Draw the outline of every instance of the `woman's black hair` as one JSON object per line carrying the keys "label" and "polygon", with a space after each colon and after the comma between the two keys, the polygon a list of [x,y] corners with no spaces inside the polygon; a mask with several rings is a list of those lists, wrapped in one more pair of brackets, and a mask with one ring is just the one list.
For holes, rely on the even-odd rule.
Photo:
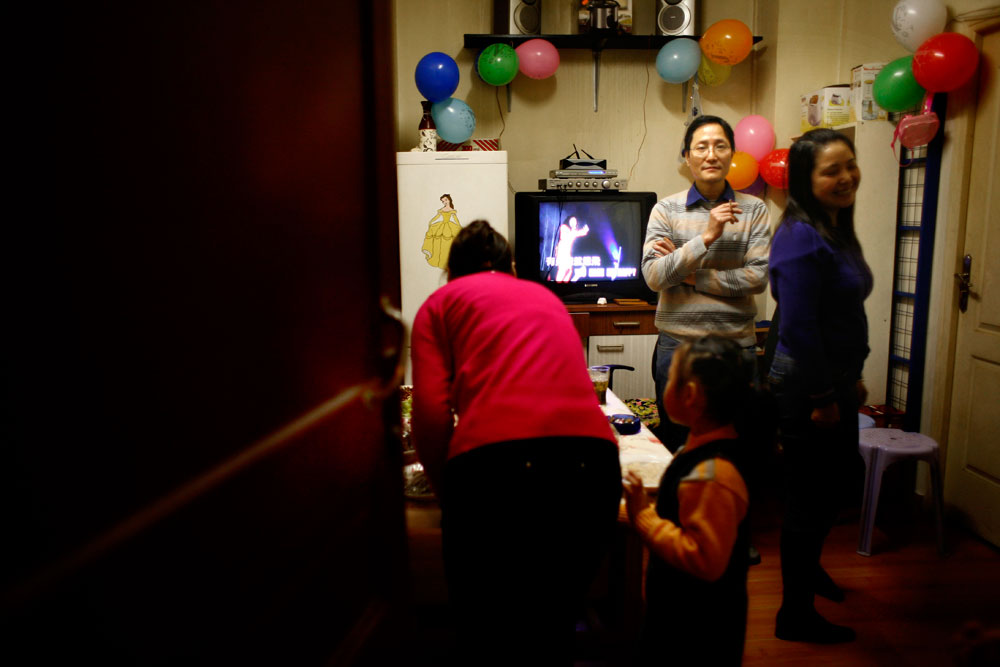
{"label": "woman's black hair", "polygon": [[734,132],[729,123],[720,117],[711,115],[700,115],[695,117],[687,127],[684,137],[684,143],[683,154],[687,154],[690,150],[694,132],[699,128],[706,125],[717,124],[721,126],[728,140],[731,147],[735,146]]}
{"label": "woman's black hair", "polygon": [[720,424],[735,424],[742,421],[744,412],[751,402],[755,369],[751,359],[746,356],[743,349],[733,341],[717,337],[706,336],[683,343],[675,353],[679,358],[677,382],[682,384],[695,377],[703,388],[706,396],[705,415]]}
{"label": "woman's black hair", "polygon": [[480,272],[493,270],[505,273],[513,273],[513,256],[511,248],[504,236],[495,230],[484,220],[475,220],[461,230],[452,241],[448,257],[447,267],[450,280]]}
{"label": "woman's black hair", "polygon": [[854,227],[854,205],[840,209],[833,221],[813,193],[812,176],[819,150],[833,142],[842,142],[856,155],[855,145],[848,137],[832,129],[820,128],[805,133],[790,147],[788,161],[788,176],[789,180],[787,204],[778,226],[789,219],[797,219],[815,228],[823,239],[835,246],[861,251]]}

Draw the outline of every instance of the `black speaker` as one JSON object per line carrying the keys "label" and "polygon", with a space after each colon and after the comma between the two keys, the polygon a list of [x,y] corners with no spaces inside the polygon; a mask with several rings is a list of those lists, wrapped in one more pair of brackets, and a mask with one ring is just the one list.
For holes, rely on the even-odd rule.
{"label": "black speaker", "polygon": [[696,0],[656,0],[656,35],[696,35]]}
{"label": "black speaker", "polygon": [[540,34],[541,22],[541,0],[494,0],[494,19],[493,30],[494,34]]}

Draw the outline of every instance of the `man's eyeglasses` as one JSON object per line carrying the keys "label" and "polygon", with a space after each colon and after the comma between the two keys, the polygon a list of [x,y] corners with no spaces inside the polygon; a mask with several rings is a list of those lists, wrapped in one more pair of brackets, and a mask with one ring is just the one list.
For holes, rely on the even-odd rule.
{"label": "man's eyeglasses", "polygon": [[707,156],[711,150],[714,153],[716,157],[725,157],[732,153],[732,147],[724,143],[718,143],[713,146],[705,145],[698,145],[690,148],[690,153],[698,158],[703,158]]}

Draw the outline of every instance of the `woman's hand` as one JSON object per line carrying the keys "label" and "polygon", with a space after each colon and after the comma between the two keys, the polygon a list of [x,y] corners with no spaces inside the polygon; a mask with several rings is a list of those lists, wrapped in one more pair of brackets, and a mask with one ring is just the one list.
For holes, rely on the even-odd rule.
{"label": "woman's hand", "polygon": [[623,485],[626,504],[626,508],[630,522],[634,523],[638,513],[649,506],[650,502],[649,498],[644,488],[641,478],[633,471],[627,471],[623,481]]}
{"label": "woman's hand", "polygon": [[856,384],[856,390],[857,394],[858,404],[860,406],[864,405],[868,395],[868,391],[863,381],[864,380],[859,379]]}
{"label": "woman's hand", "polygon": [[814,408],[811,414],[811,420],[821,427],[828,428],[837,424],[840,420],[840,413],[838,405],[835,401],[822,407]]}

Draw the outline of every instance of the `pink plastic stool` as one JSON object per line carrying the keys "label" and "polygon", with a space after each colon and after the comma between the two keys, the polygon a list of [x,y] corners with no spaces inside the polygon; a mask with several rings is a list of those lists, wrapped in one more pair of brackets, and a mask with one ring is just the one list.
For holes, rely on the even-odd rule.
{"label": "pink plastic stool", "polygon": [[944,554],[943,501],[938,445],[935,440],[923,434],[886,428],[868,428],[859,430],[859,449],[866,466],[865,488],[861,512],[861,523],[858,554],[871,556],[871,543],[883,472],[892,464],[901,460],[916,459],[925,461],[930,465],[932,493],[934,497],[935,521],[939,553]]}

